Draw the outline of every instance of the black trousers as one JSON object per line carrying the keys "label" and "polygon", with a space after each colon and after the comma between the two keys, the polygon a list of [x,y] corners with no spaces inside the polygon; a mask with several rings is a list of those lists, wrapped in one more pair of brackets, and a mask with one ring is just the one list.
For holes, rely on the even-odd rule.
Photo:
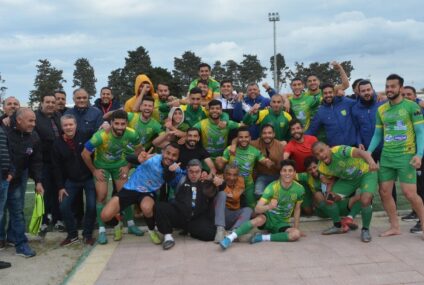
{"label": "black trousers", "polygon": [[158,229],[162,234],[171,234],[174,228],[180,228],[185,230],[194,238],[204,241],[213,241],[216,233],[216,227],[214,224],[214,216],[210,213],[206,213],[195,217],[187,221],[186,217],[180,212],[176,206],[170,203],[166,202],[159,202],[155,204],[155,218]]}

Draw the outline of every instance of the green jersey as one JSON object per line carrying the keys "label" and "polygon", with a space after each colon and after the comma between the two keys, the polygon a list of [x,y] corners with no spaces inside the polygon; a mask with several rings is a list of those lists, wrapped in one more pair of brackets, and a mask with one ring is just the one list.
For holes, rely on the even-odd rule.
{"label": "green jersey", "polygon": [[318,110],[319,104],[321,102],[322,98],[322,90],[319,90],[319,93],[313,94],[311,94],[309,90],[308,90],[303,93],[307,96],[309,96],[314,97],[318,102],[318,104],[314,106],[311,110],[311,118],[315,115]]}
{"label": "green jersey", "polygon": [[169,106],[167,101],[163,101],[159,100],[158,107],[159,118],[158,119],[159,122],[163,122],[168,118],[168,114],[170,110],[170,106]]}
{"label": "green jersey", "polygon": [[[211,77],[209,77],[208,80],[208,88],[213,91],[211,92],[214,94],[220,94],[220,86],[219,82],[214,79]],[[190,84],[189,88],[188,92],[189,91],[195,87],[197,87],[197,85],[200,79],[194,79]]]}
{"label": "green jersey", "polygon": [[311,119],[312,111],[316,109],[320,102],[320,100],[318,96],[308,96],[303,93],[302,93],[300,97],[298,98],[293,97],[289,99],[291,104],[291,108],[299,121],[301,121],[301,122],[304,127],[305,132],[309,127]]}
{"label": "green jersey", "polygon": [[240,124],[230,120],[226,122],[226,127],[221,129],[218,125],[208,118],[200,121],[193,126],[200,130],[201,135],[201,139],[203,147],[208,151],[212,158],[215,158],[221,155],[227,146],[228,139],[228,135],[230,130],[238,128]]}
{"label": "green jersey", "polygon": [[278,202],[277,207],[267,212],[278,216],[278,219],[284,222],[289,223],[294,210],[297,203],[301,203],[303,201],[303,197],[305,193],[304,187],[300,184],[294,181],[292,183],[288,188],[284,188],[281,184],[280,180],[276,180],[268,185],[265,189],[263,194],[261,198],[265,203],[269,203],[272,199],[276,199]]}
{"label": "green jersey", "polygon": [[139,144],[140,139],[137,133],[132,128],[126,128],[124,134],[120,137],[113,135],[112,131],[106,132],[103,130],[97,131],[85,145],[85,148],[89,151],[95,153],[94,158],[94,164],[96,168],[107,169],[115,169],[127,165],[127,162],[125,156],[126,154],[134,151],[134,147]]}
{"label": "green jersey", "polygon": [[318,192],[322,192],[322,187],[321,180],[318,178],[313,177],[312,175],[306,172],[301,172],[303,173],[297,173],[296,176],[296,180],[300,182],[302,185],[306,186],[310,189],[312,193]]}
{"label": "green jersey", "polygon": [[228,162],[236,164],[239,168],[239,175],[245,178],[245,183],[246,185],[246,180],[253,183],[253,175],[252,177],[254,167],[257,162],[262,160],[265,158],[259,150],[253,146],[249,145],[248,147],[244,149],[237,146],[235,155],[231,155],[229,149],[231,148],[229,147],[226,148],[223,154],[223,158]]}
{"label": "green jersey", "polygon": [[399,104],[393,105],[387,102],[379,107],[376,116],[376,128],[383,128],[384,140],[382,155],[390,157],[397,157],[406,154],[415,154],[416,150],[416,140],[414,128],[414,125],[420,124],[424,124],[423,115],[422,115],[420,106],[414,102],[404,99]]}
{"label": "green jersey", "polygon": [[262,126],[266,124],[270,124],[274,127],[275,135],[276,140],[284,140],[288,141],[290,139],[289,128],[289,123],[292,119],[291,115],[284,111],[282,111],[277,114],[268,109],[260,110],[258,114],[253,114],[247,113],[243,119],[243,123],[247,125],[256,124]]}
{"label": "green jersey", "polygon": [[196,110],[193,109],[191,105],[182,105],[181,108],[183,110],[184,114],[184,122],[188,124],[191,127],[195,126],[194,125],[202,120],[207,118],[205,110],[203,107],[200,107]]}
{"label": "green jersey", "polygon": [[139,143],[143,146],[146,151],[151,148],[153,139],[163,132],[162,126],[159,122],[152,118],[151,118],[146,122],[142,121],[139,113],[135,113],[129,112],[128,117],[129,122],[128,125],[131,129],[132,127],[140,137],[140,141]]}
{"label": "green jersey", "polygon": [[319,162],[318,167],[319,172],[324,175],[329,176],[337,177],[343,179],[349,180],[353,180],[360,177],[365,174],[369,172],[369,167],[367,163],[361,158],[356,158],[352,157],[352,155],[354,148],[349,146],[342,145],[340,146],[336,146],[331,148],[332,155],[330,164],[328,165],[321,161]]}

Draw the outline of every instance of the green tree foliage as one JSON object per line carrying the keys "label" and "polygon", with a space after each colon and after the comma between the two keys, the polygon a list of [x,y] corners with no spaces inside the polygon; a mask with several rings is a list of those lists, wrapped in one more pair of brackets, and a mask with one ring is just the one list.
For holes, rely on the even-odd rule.
{"label": "green tree foliage", "polygon": [[164,83],[168,85],[170,92],[172,96],[180,97],[180,96],[185,90],[183,91],[178,83],[174,79],[172,75],[167,69],[159,67],[154,67],[151,72],[151,76],[150,78],[155,85],[156,88],[159,83]]}
{"label": "green tree foliage", "polygon": [[[321,82],[322,83],[326,83],[339,84],[341,83],[341,79],[338,72],[331,66],[330,62],[321,63],[317,62],[312,62],[309,66],[305,66],[303,62],[301,63],[295,62],[295,70],[296,71],[292,72],[293,77],[299,77],[305,82],[309,74],[313,74],[317,75]],[[351,73],[354,69],[350,61],[340,62],[350,80]]]}
{"label": "green tree foliage", "polygon": [[66,83],[66,80],[62,77],[63,71],[51,66],[51,63],[46,59],[40,59],[38,65],[36,65],[37,69],[37,73],[35,78],[34,85],[35,89],[30,91],[29,101],[29,105],[32,107],[36,103],[40,102],[43,95],[48,94],[53,94],[54,90],[59,89],[63,89],[63,83]]}
{"label": "green tree foliage", "polygon": [[[279,52],[276,56],[277,62],[277,83],[278,89],[282,89],[281,88],[282,85],[286,85],[290,79],[291,73],[289,68],[286,64],[284,56],[280,53]],[[270,60],[271,64],[270,73],[272,76],[272,80],[274,80],[274,56],[271,56]]]}
{"label": "green tree foliage", "polygon": [[180,58],[174,57],[174,70],[172,71],[175,81],[179,83],[180,88],[185,92],[188,88],[192,80],[198,77],[198,67],[201,62],[201,58],[197,56],[194,52],[186,51]]}
{"label": "green tree foliage", "polygon": [[228,60],[224,65],[225,69],[225,74],[224,78],[227,79],[232,80],[233,86],[235,90],[240,91],[244,88],[243,87],[241,82],[240,71],[241,67],[236,61],[232,60]]}
{"label": "green tree foliage", "polygon": [[136,50],[132,51],[128,51],[128,57],[125,58],[125,66],[112,71],[108,78],[108,85],[112,88],[114,96],[122,102],[124,102],[129,98],[134,95],[134,85],[137,75],[141,74],[145,74],[150,77],[153,69],[148,51],[144,47],[140,46]]}
{"label": "green tree foliage", "polygon": [[253,55],[245,54],[243,55],[244,59],[240,64],[240,78],[241,86],[244,90],[250,82],[251,83],[259,83],[262,79],[266,77],[266,73],[265,72],[267,68],[261,65],[260,61],[258,60],[257,55]]}
{"label": "green tree foliage", "polygon": [[226,73],[225,75],[226,70],[225,69],[222,65],[221,61],[217,60],[214,64],[212,68],[212,77],[219,82],[225,79]]}
{"label": "green tree foliage", "polygon": [[0,74],[0,101],[3,101],[4,98],[3,98],[7,89],[7,87],[3,85],[5,82],[5,81],[1,75],[1,72]]}
{"label": "green tree foliage", "polygon": [[73,73],[73,87],[83,88],[88,92],[90,99],[96,95],[96,88],[95,84],[97,80],[95,76],[94,68],[90,64],[87,58],[80,58],[75,61],[74,66],[75,64],[75,69]]}

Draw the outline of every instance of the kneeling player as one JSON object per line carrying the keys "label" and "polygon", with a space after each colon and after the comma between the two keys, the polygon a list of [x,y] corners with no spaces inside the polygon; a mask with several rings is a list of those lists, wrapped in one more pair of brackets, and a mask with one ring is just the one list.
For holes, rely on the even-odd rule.
{"label": "kneeling player", "polygon": [[[270,234],[257,234],[251,238],[251,243],[266,241],[275,241],[279,242],[294,241],[298,240],[301,235],[299,228],[300,215],[303,196],[305,192],[304,187],[294,180],[296,174],[295,169],[295,162],[291,160],[284,160],[281,162],[280,179],[269,184],[266,188],[262,196],[255,207],[255,212],[259,215],[251,220],[244,223],[232,233],[224,238],[220,243],[222,249],[227,249],[237,237],[248,233],[255,227],[259,227],[259,229],[267,230]],[[290,226],[290,217],[294,212],[294,225]]]}

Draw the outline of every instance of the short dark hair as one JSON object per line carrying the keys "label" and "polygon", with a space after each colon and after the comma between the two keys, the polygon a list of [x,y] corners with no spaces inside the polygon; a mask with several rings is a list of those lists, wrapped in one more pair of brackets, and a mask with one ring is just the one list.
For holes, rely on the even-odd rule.
{"label": "short dark hair", "polygon": [[265,128],[271,128],[274,133],[275,131],[274,126],[268,123],[263,125],[262,125],[260,130],[261,134],[262,132]]}
{"label": "short dark hair", "polygon": [[291,166],[295,169],[296,168],[296,164],[294,160],[288,159],[284,159],[286,160],[282,160],[280,164],[280,167],[283,168],[285,166]]}
{"label": "short dark hair", "polygon": [[211,106],[215,106],[219,105],[222,109],[222,102],[216,99],[211,100],[208,104],[209,108],[213,107]]}
{"label": "short dark hair", "polygon": [[303,129],[303,125],[301,121],[297,119],[292,119],[289,123],[289,129],[291,129],[291,127],[297,124],[301,124],[300,125]]}
{"label": "short dark hair", "polygon": [[207,67],[210,71],[211,70],[211,66],[209,64],[205,63],[200,63],[198,67],[198,71],[199,70],[203,67]]}
{"label": "short dark hair", "polygon": [[208,84],[207,80],[200,79],[202,80],[198,80],[197,85],[198,86],[200,84],[208,85]]}
{"label": "short dark hair", "polygon": [[323,83],[322,85],[321,83],[320,89],[323,90],[326,88],[332,88],[334,91],[334,84],[330,83]]}
{"label": "short dark hair", "polygon": [[304,161],[304,165],[305,169],[309,168],[312,163],[318,164],[319,161],[318,160],[315,156],[309,156],[307,157],[306,157]]}
{"label": "short dark hair", "polygon": [[115,111],[111,114],[110,120],[113,121],[116,119],[126,119],[124,120],[128,121],[128,116],[127,112],[121,109],[119,109]]}
{"label": "short dark hair", "polygon": [[372,83],[368,80],[361,80],[361,81],[357,83],[359,89],[360,86],[362,86],[370,84],[372,88]]}
{"label": "short dark hair", "polygon": [[303,80],[299,77],[294,77],[291,81],[290,85],[291,84],[293,84],[293,82],[297,81],[301,81],[303,85]]}
{"label": "short dark hair", "polygon": [[51,97],[55,98],[54,93],[47,93],[49,94],[42,95],[41,98],[41,102],[44,102],[45,97]]}
{"label": "short dark hair", "polygon": [[351,86],[353,90],[362,80],[363,82],[363,79],[361,78],[357,78],[359,79],[354,80]]}
{"label": "short dark hair", "polygon": [[110,90],[111,92],[112,93],[113,93],[112,88],[108,86],[104,86],[106,87],[102,87],[100,91],[100,94],[103,90],[107,89],[105,90]]}
{"label": "short dark hair", "polygon": [[225,83],[231,83],[229,84],[233,85],[232,80],[228,79],[223,79],[220,83],[221,88]]}
{"label": "short dark hair", "polygon": [[241,132],[249,132],[249,136],[250,134],[248,126],[242,126],[238,128],[237,133],[238,134]]}
{"label": "short dark hair", "polygon": [[200,130],[196,128],[192,127],[191,127],[189,128],[188,128],[186,132],[188,133],[189,132],[196,131],[199,135],[200,137]]}
{"label": "short dark hair", "polygon": [[179,150],[177,151],[180,151],[180,146],[176,143],[178,142],[170,142],[162,149],[164,150],[168,148],[168,147],[172,147]]}
{"label": "short dark hair", "polygon": [[416,89],[412,86],[408,86],[410,85],[402,87],[405,89],[409,89],[413,91],[411,92],[415,93],[413,94],[416,95]]}
{"label": "short dark hair", "polygon": [[155,101],[153,97],[149,96],[143,96],[142,101],[140,102],[149,101],[154,103]]}
{"label": "short dark hair", "polygon": [[316,77],[319,81],[319,78],[317,74],[315,73],[309,73],[306,78],[308,81],[309,77],[315,76],[313,77]]}
{"label": "short dark hair", "polygon": [[190,89],[189,93],[190,95],[193,94],[202,94],[202,90],[200,88],[196,87],[195,87],[191,89]]}
{"label": "short dark hair", "polygon": [[62,94],[66,96],[66,92],[62,89],[56,89],[55,91],[54,89],[54,94],[58,93]]}
{"label": "short dark hair", "polygon": [[313,142],[312,149],[313,150],[317,147],[321,145],[326,146],[327,146],[327,144],[321,141],[316,141],[314,144]]}
{"label": "short dark hair", "polygon": [[391,80],[398,80],[399,83],[401,87],[402,87],[404,83],[404,79],[400,76],[397,74],[390,74],[386,79],[386,81]]}
{"label": "short dark hair", "polygon": [[157,85],[157,87],[160,85],[167,86],[169,89],[169,87],[168,83],[163,82],[159,82]]}

